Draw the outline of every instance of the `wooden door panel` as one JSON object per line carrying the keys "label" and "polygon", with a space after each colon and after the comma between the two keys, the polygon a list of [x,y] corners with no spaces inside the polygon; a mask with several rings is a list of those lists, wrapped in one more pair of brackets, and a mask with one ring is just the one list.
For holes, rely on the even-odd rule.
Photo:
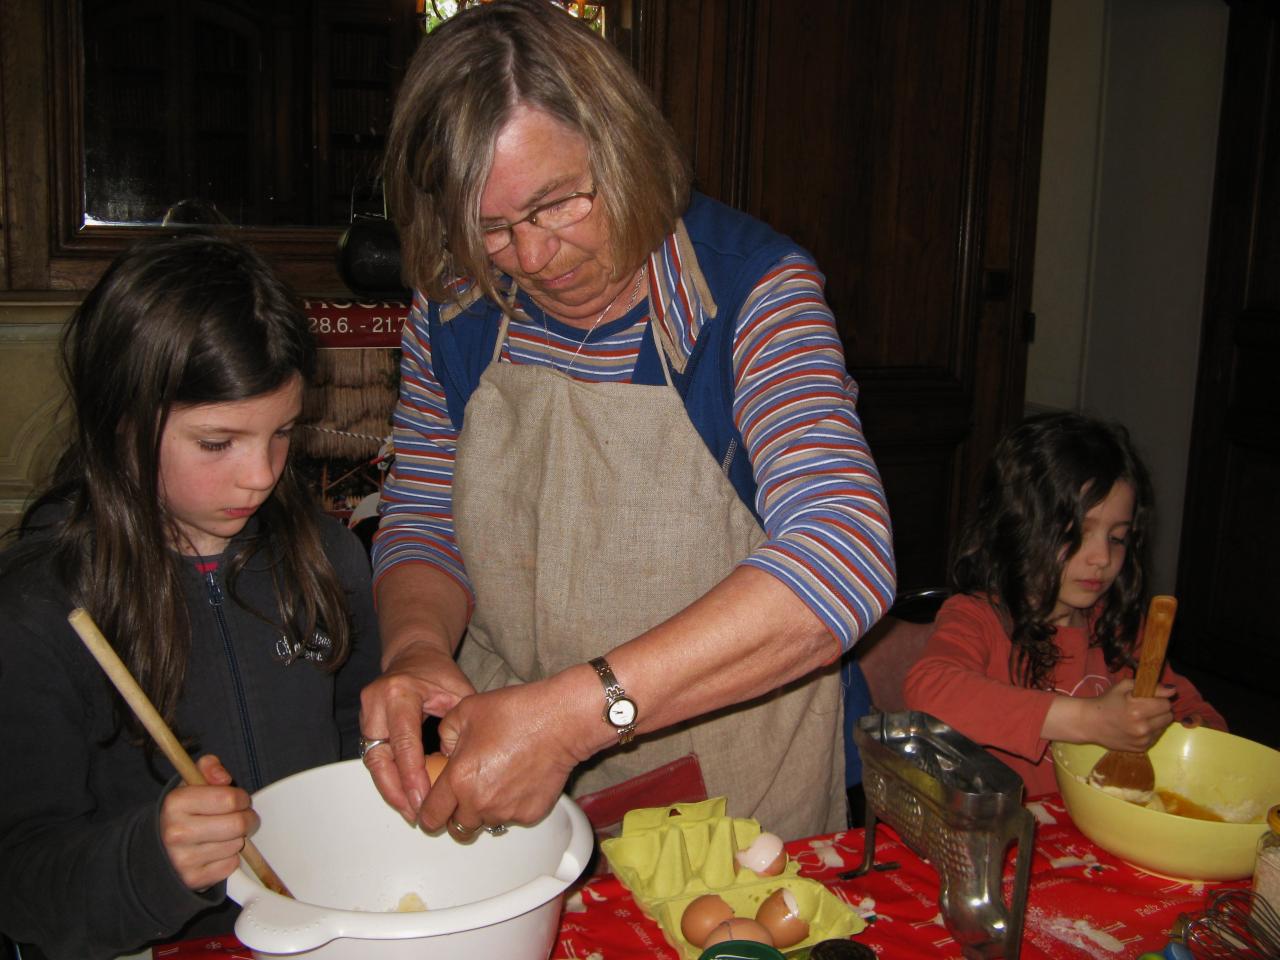
{"label": "wooden door panel", "polygon": [[951,524],[950,506],[954,501],[955,458],[964,434],[958,432],[936,443],[887,441],[874,447],[884,486],[892,523],[895,549],[898,562],[899,582],[905,587],[946,586],[945,567],[938,560],[939,531],[947,530]]}
{"label": "wooden door panel", "polygon": [[1280,398],[1274,386],[1280,359],[1280,312],[1248,310],[1221,316],[1230,343],[1216,349],[1229,352],[1220,377],[1215,370],[1202,377],[1197,394],[1198,419],[1193,443],[1179,581],[1180,611],[1175,647],[1178,657],[1197,667],[1262,690],[1267,673],[1280,670],[1280,655],[1273,600],[1280,574],[1280,556],[1274,546],[1280,539]]}
{"label": "wooden door panel", "polygon": [[1257,435],[1243,436],[1231,430],[1220,443],[1220,460],[1208,468],[1219,474],[1221,495],[1216,501],[1198,495],[1199,543],[1211,538],[1206,551],[1182,564],[1185,572],[1179,584],[1181,629],[1178,633],[1177,656],[1192,666],[1264,692],[1275,692],[1268,680],[1280,668],[1273,600],[1280,577],[1280,556],[1274,548],[1280,533],[1280,512],[1275,505],[1280,485],[1280,443],[1259,444]]}
{"label": "wooden door panel", "polygon": [[1180,607],[1172,643],[1178,661],[1241,686],[1274,696],[1273,678],[1280,669],[1280,647],[1273,600],[1280,577],[1280,557],[1275,553],[1280,531],[1280,402],[1274,379],[1280,366],[1280,134],[1278,14],[1275,5],[1257,0],[1237,0],[1231,8],[1201,349],[1178,580]]}
{"label": "wooden door panel", "polygon": [[886,481],[902,587],[933,586],[944,580],[948,553],[981,467],[997,437],[1021,413],[1026,369],[1022,319],[1029,307],[1049,0],[708,0],[646,0],[640,3],[642,29],[649,31],[639,66],[692,156],[698,188],[768,221],[811,251],[823,272],[851,370],[860,383],[862,420]]}
{"label": "wooden door panel", "polygon": [[919,3],[852,3],[830,0],[802,5],[769,3],[757,58],[751,120],[753,135],[747,208],[814,252],[827,277],[828,297],[840,321],[850,362],[856,369],[895,369],[895,373],[959,381],[963,312],[956,309],[957,277],[965,270],[960,235],[969,195],[965,146],[972,126],[972,2],[931,4],[936,13],[928,18],[918,16]]}
{"label": "wooden door panel", "polygon": [[642,54],[637,67],[656,95],[664,113],[682,139],[691,161],[698,189],[731,205],[741,206],[741,160],[744,154],[742,106],[749,72],[749,54],[745,45],[749,39],[750,3],[700,2],[688,3],[659,0],[642,0]]}
{"label": "wooden door panel", "polygon": [[1274,445],[1263,447],[1243,438],[1229,438],[1222,467],[1225,480],[1224,496],[1220,506],[1220,531],[1219,562],[1212,571],[1211,608],[1216,614],[1218,632],[1228,639],[1244,662],[1280,664],[1275,648],[1276,632],[1273,617],[1263,618],[1280,578],[1280,556],[1274,548],[1280,537],[1280,513],[1273,506],[1280,488],[1280,450]]}

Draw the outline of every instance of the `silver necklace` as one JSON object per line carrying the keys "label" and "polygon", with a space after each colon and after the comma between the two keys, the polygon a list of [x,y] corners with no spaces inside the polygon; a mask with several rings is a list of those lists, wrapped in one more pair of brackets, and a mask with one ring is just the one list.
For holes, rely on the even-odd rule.
{"label": "silver necklace", "polygon": [[[571,371],[583,348],[588,339],[617,301],[621,294],[621,288],[585,333],[565,368],[566,375]],[[645,272],[642,268],[637,271],[636,281],[632,288],[630,296],[622,315],[628,314],[635,304]],[[544,311],[543,319],[544,331],[547,336],[547,343],[549,348],[550,342],[549,328],[546,323],[546,316]]]}

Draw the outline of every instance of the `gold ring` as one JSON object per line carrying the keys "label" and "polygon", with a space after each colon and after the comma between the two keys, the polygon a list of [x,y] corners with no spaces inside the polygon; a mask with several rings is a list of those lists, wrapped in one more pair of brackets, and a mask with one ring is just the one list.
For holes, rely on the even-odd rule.
{"label": "gold ring", "polygon": [[448,831],[455,840],[461,843],[470,843],[479,831],[480,827],[470,828],[465,828],[451,816],[447,822],[447,827]]}

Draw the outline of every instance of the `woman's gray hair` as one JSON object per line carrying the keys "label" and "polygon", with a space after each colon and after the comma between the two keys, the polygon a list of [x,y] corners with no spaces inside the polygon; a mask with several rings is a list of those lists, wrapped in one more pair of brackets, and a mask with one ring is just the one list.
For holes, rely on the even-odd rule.
{"label": "woman's gray hair", "polygon": [[619,52],[582,22],[544,0],[496,0],[460,12],[423,39],[406,72],[391,121],[384,171],[389,209],[401,235],[404,281],[438,302],[455,297],[457,278],[473,278],[483,294],[501,303],[480,232],[480,199],[490,171],[496,139],[518,104],[540,109],[585,138],[598,206],[608,227],[617,275],[633,271],[673,228],[688,203],[691,175],[675,134],[654,103],[651,95]]}

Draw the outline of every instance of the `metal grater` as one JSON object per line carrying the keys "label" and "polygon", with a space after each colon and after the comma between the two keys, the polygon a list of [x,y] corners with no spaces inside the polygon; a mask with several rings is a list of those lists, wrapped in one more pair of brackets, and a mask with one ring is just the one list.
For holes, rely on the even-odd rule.
{"label": "metal grater", "polygon": [[[873,867],[876,820],[883,820],[895,829],[909,848],[936,867],[940,879],[939,906],[949,931],[968,958],[1018,957],[1032,856],[1034,817],[1022,806],[1023,782],[1019,775],[964,736],[925,712],[907,711],[861,717],[853,733],[861,754],[866,805],[866,830],[863,865],[847,875],[859,876]],[[1011,903],[1007,908],[1002,897],[1003,869],[1007,848],[1016,840],[1018,849]]]}

